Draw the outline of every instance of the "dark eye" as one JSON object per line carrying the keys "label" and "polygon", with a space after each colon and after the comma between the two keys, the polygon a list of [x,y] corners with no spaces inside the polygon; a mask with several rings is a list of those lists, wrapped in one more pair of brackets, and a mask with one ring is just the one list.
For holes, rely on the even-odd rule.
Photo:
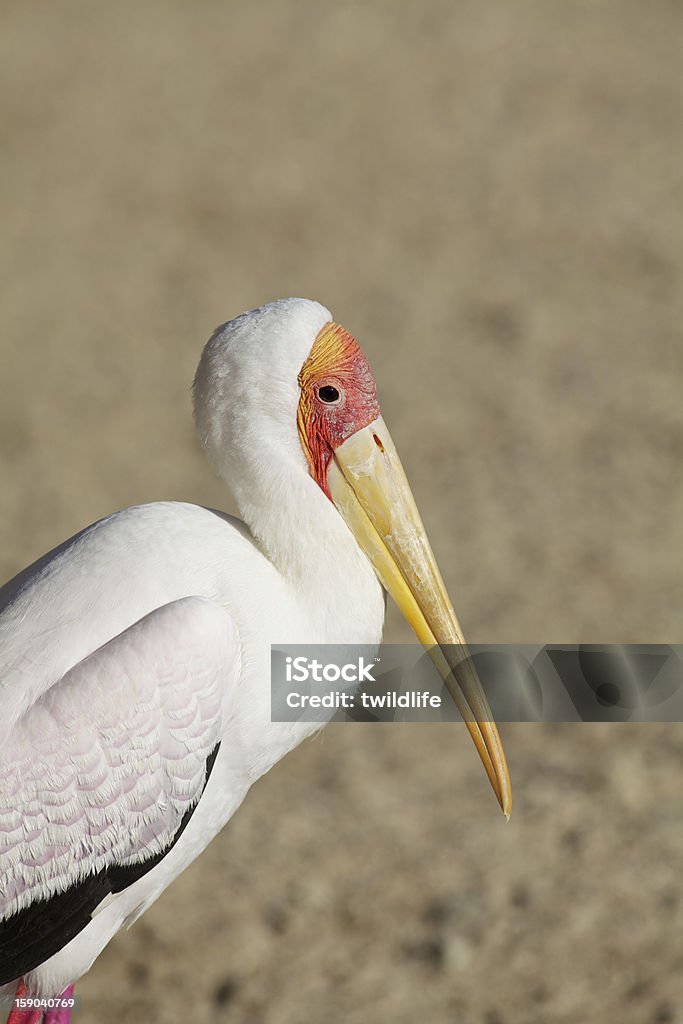
{"label": "dark eye", "polygon": [[330,385],[319,387],[318,396],[322,402],[330,404],[339,400],[340,396],[338,389]]}

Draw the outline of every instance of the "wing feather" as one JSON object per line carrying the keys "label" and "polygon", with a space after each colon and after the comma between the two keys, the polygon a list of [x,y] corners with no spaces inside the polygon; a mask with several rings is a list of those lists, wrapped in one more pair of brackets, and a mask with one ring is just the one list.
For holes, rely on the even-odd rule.
{"label": "wing feather", "polygon": [[[0,922],[102,874],[134,875],[133,867],[163,856],[202,793],[211,756],[218,745],[239,674],[239,644],[233,621],[217,603],[194,597],[175,601],[146,616],[74,667],[23,714],[0,753]],[[98,895],[87,890],[90,903]]]}

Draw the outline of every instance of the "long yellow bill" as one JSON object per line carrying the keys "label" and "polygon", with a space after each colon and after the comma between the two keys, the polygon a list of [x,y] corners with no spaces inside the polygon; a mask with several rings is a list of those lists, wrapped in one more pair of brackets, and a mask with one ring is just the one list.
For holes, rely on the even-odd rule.
{"label": "long yellow bill", "polygon": [[473,740],[501,808],[508,819],[512,808],[511,784],[502,744],[488,703],[467,651],[464,638],[438,568],[396,449],[381,416],[337,446],[328,474],[328,488],[334,503],[370,560],[382,584],[395,601],[434,662],[458,709]]}

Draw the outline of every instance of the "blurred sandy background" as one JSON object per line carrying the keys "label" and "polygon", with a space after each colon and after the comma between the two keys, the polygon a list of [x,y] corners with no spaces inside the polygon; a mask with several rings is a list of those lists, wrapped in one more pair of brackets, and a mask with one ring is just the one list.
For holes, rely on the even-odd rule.
{"label": "blurred sandy background", "polygon": [[[374,366],[384,407],[467,634],[478,641],[681,641],[683,542],[680,286],[683,249],[680,52],[683,9],[678,2],[505,0],[183,2],[5,2],[0,14],[1,129],[3,154],[0,367],[0,570],[3,579],[85,524],[125,504],[170,497],[229,508],[229,499],[202,460],[191,429],[189,387],[202,344],[217,323],[249,307],[289,293],[318,298],[360,339]],[[80,1024],[121,1021],[271,1024],[431,1021],[435,1024],[666,1024],[683,1020],[683,727],[507,727],[504,731],[517,800],[512,822],[503,824],[470,743],[457,728],[338,726],[295,752],[259,783],[226,831],[129,934],[119,935],[81,986]],[[387,638],[407,638],[392,614]]]}

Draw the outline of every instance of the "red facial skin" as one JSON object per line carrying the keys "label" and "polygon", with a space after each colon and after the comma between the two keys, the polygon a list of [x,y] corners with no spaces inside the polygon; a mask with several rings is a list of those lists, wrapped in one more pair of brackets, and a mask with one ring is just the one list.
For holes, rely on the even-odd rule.
{"label": "red facial skin", "polygon": [[[298,379],[301,389],[297,418],[299,433],[311,474],[326,495],[330,498],[327,480],[329,466],[335,449],[358,430],[368,425],[380,415],[375,381],[368,361],[354,338],[340,325],[330,321],[319,332],[309,355],[300,372]],[[333,403],[326,403],[319,396],[320,388],[335,387],[339,393],[339,399]]]}

